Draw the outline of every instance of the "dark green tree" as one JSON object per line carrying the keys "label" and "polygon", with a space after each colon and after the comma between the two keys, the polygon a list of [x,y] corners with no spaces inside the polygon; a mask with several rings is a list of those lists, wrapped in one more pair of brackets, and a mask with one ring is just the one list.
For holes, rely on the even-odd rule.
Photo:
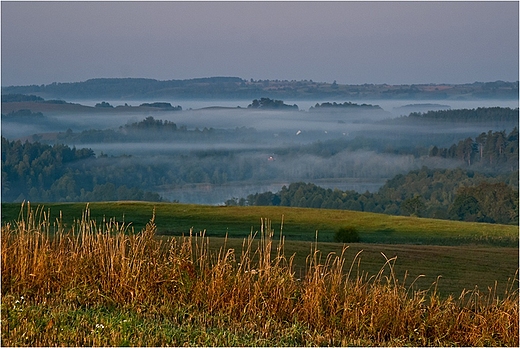
{"label": "dark green tree", "polygon": [[457,195],[454,202],[450,208],[448,212],[449,218],[455,220],[468,221],[472,221],[474,222],[483,220],[483,217],[481,213],[481,209],[478,200],[474,197],[470,195],[461,193]]}
{"label": "dark green tree", "polygon": [[356,228],[354,227],[344,227],[337,230],[334,235],[334,241],[340,243],[356,243],[360,242],[360,239],[359,234]]}
{"label": "dark green tree", "polygon": [[424,210],[426,206],[425,205],[423,197],[419,195],[418,195],[411,198],[405,199],[402,203],[400,208],[411,216],[415,216],[419,217]]}

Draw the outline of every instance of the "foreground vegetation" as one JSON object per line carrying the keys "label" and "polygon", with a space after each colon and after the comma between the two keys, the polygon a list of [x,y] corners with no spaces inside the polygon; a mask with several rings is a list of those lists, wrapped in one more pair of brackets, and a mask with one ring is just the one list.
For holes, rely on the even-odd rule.
{"label": "foreground vegetation", "polygon": [[324,254],[317,243],[313,243],[305,261],[305,270],[301,275],[295,272],[295,257],[287,253],[284,237],[275,238],[271,221],[262,219],[258,231],[243,240],[241,247],[230,247],[225,239],[215,250],[204,233],[191,233],[183,237],[158,238],[154,215],[141,232],[135,234],[127,224],[110,220],[95,222],[88,208],[76,221],[66,226],[62,217],[55,220],[42,207],[34,211],[27,207],[16,221],[2,225],[2,260],[2,346],[86,345],[91,346],[136,345],[143,346],[183,345],[262,346],[347,345],[481,346],[486,345],[519,346],[518,281],[516,274],[502,292],[491,286],[486,292],[475,289],[450,296],[440,297],[433,283],[429,289],[417,289],[416,278],[398,277],[396,271],[396,257],[385,257],[378,272],[371,274],[361,271],[359,254],[347,261],[348,248],[344,246],[338,253]]}

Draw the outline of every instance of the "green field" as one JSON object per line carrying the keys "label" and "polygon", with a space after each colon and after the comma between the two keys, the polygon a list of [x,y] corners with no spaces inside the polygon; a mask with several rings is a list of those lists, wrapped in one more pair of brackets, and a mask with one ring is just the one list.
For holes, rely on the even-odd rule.
{"label": "green field", "polygon": [[[281,232],[285,239],[285,251],[287,255],[295,254],[295,271],[300,274],[305,273],[305,260],[309,253],[311,244],[318,240],[318,247],[324,259],[329,253],[341,254],[343,244],[333,242],[334,232],[341,227],[354,227],[359,231],[360,243],[350,243],[345,255],[347,262],[353,262],[358,252],[362,251],[354,268],[361,273],[376,274],[385,262],[384,254],[389,258],[397,256],[395,268],[399,279],[403,280],[407,273],[406,283],[410,284],[415,280],[414,288],[429,289],[438,278],[437,287],[442,294],[459,293],[465,289],[494,287],[496,280],[498,292],[507,287],[508,279],[514,277],[519,264],[518,249],[518,227],[514,226],[429,219],[347,211],[276,207],[223,207],[161,203],[125,202],[89,203],[91,218],[101,223],[112,219],[128,225],[138,231],[142,229],[155,213],[158,234],[166,238],[170,236],[188,235],[191,229],[194,234],[204,231],[211,241],[210,246],[215,249],[221,248],[227,233],[226,246],[240,252],[244,238],[260,231],[262,220],[268,219],[275,233],[275,241]],[[75,219],[80,219],[87,205],[82,203],[50,204],[40,205],[32,203],[31,208],[40,207],[40,213],[51,214],[51,221],[56,221],[61,213],[65,224],[72,224]],[[18,220],[22,210],[20,204],[2,204],[2,223]]]}
{"label": "green field", "polygon": [[[368,243],[441,245],[457,245],[518,246],[518,227],[498,224],[473,223],[398,216],[350,211],[280,207],[223,207],[165,203],[121,202],[89,203],[92,218],[100,222],[112,219],[132,225],[137,231],[145,227],[155,211],[158,234],[169,235],[177,235],[188,234],[191,228],[193,232],[206,231],[206,236],[223,237],[246,237],[252,232],[259,231],[262,219],[269,219],[276,232],[282,231],[287,240],[315,241],[317,231],[319,242],[332,242],[334,233],[339,227],[355,227],[359,232],[361,242]],[[32,203],[32,208],[43,207],[44,213],[49,211],[53,220],[62,213],[64,223],[69,224],[75,219],[80,219],[87,205],[82,203],[48,204],[43,205]],[[18,220],[21,205],[2,203],[2,222]]]}

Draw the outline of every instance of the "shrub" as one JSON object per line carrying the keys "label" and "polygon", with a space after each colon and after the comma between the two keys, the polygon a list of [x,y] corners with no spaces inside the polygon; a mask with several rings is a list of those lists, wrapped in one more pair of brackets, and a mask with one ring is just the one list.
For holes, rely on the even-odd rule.
{"label": "shrub", "polygon": [[359,234],[356,228],[354,227],[344,227],[337,230],[334,235],[334,239],[336,242],[343,243],[355,243],[360,241]]}

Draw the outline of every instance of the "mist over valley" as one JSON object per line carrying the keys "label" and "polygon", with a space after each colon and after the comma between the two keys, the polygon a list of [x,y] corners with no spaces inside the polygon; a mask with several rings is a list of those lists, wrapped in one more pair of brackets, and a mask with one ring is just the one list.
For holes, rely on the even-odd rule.
{"label": "mist over valley", "polygon": [[[287,109],[251,108],[256,100],[183,100],[154,102],[161,107],[149,107],[150,100],[105,101],[73,100],[69,101],[24,103],[20,102],[2,103],[2,136],[10,140],[35,141],[47,144],[63,144],[77,149],[86,148],[93,150],[97,175],[105,175],[109,178],[114,171],[127,172],[137,168],[141,171],[153,172],[148,179],[129,176],[124,178],[145,190],[159,193],[163,199],[185,203],[222,204],[229,200],[265,191],[277,191],[293,182],[313,183],[326,188],[360,192],[375,192],[396,175],[425,167],[440,168],[455,168],[461,165],[456,160],[429,156],[429,151],[433,146],[448,147],[462,140],[493,129],[511,132],[518,123],[516,119],[480,122],[434,122],[408,118],[410,114],[434,111],[496,107],[506,109],[518,107],[513,100],[473,100],[433,102],[428,100],[328,101],[313,102],[306,100],[279,101],[279,105],[287,105]],[[125,184],[125,180],[106,179],[117,186]],[[275,102],[266,97],[265,102]]]}

